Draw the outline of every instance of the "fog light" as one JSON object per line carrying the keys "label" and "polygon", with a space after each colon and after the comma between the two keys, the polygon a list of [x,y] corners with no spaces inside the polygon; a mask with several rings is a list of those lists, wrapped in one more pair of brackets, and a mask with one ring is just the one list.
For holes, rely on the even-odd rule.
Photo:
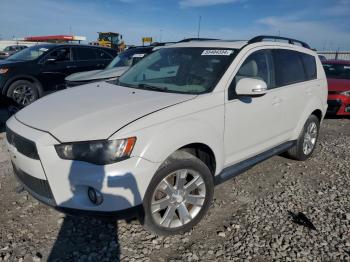
{"label": "fog light", "polygon": [[88,190],[88,196],[91,202],[96,205],[100,205],[103,201],[103,197],[101,193],[97,190],[91,187],[89,187]]}

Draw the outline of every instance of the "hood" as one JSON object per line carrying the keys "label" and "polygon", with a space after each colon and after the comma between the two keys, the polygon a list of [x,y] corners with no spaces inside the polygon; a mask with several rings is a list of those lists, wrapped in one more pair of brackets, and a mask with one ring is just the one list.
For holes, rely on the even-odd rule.
{"label": "hood", "polygon": [[349,91],[350,89],[350,79],[341,79],[329,78],[327,79],[328,83],[328,90],[331,91]]}
{"label": "hood", "polygon": [[28,63],[28,61],[14,60],[10,60],[6,59],[4,60],[0,60],[0,67],[6,67],[11,66],[11,67],[15,66],[19,64]]}
{"label": "hood", "polygon": [[129,67],[116,67],[114,68],[107,69],[101,70],[97,70],[89,71],[85,72],[75,73],[66,77],[66,80],[71,82],[78,81],[85,81],[92,80],[105,79],[118,77],[124,73]]}
{"label": "hood", "polygon": [[196,95],[188,95],[141,90],[104,83],[93,83],[57,92],[40,99],[18,112],[15,116],[19,121],[27,125],[50,133],[62,142],[68,142],[106,139],[119,129],[131,122],[146,115],[172,105],[192,99]]}

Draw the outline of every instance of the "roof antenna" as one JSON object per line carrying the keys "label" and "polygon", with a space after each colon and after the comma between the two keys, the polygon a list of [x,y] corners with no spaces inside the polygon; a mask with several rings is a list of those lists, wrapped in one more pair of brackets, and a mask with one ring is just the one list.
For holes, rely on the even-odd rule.
{"label": "roof antenna", "polygon": [[202,17],[200,15],[199,17],[198,27],[197,38],[199,39],[201,27],[201,21]]}

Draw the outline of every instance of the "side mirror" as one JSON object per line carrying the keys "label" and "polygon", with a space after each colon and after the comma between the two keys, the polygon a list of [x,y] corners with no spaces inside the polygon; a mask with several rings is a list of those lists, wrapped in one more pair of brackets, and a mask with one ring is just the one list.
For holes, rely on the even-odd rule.
{"label": "side mirror", "polygon": [[266,94],[267,90],[267,84],[262,80],[251,78],[243,78],[238,81],[238,82],[236,86],[236,94],[240,96],[261,96]]}
{"label": "side mirror", "polygon": [[54,64],[57,60],[54,58],[49,58],[47,59],[46,59],[45,63],[48,64]]}

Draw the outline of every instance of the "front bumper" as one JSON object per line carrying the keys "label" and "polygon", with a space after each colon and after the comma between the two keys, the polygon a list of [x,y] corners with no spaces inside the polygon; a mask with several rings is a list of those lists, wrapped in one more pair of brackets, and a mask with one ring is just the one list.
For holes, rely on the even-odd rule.
{"label": "front bumper", "polygon": [[[26,151],[20,150],[16,143],[10,143],[7,139],[7,144],[16,175],[19,180],[32,195],[39,200],[61,211],[72,214],[106,214],[115,216],[116,212],[129,213],[130,210],[138,209],[142,204],[144,195],[151,180],[159,165],[139,157],[134,157],[111,165],[101,166],[79,161],[64,160],[58,157],[54,145],[60,143],[48,133],[31,128],[21,123],[13,117],[7,123],[7,127],[14,133],[34,143],[40,159],[36,159]],[[92,204],[87,193],[90,186],[101,193],[103,197],[103,202],[99,205]]]}
{"label": "front bumper", "polygon": [[336,94],[329,94],[328,97],[328,107],[327,114],[332,115],[350,115],[350,97],[342,95]]}

